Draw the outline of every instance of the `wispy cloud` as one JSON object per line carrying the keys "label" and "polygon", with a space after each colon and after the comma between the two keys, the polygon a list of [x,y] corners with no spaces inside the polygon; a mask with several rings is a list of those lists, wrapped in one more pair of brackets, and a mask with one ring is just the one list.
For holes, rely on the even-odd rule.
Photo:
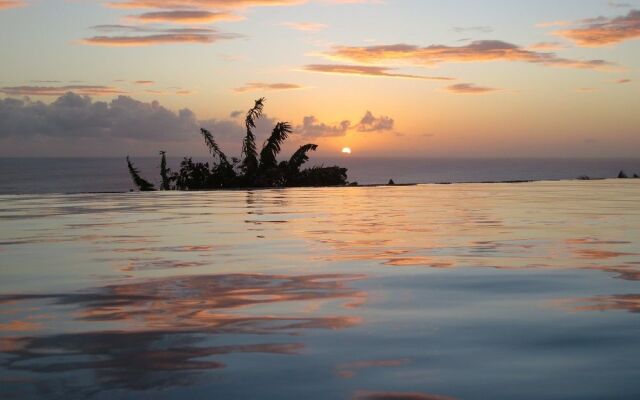
{"label": "wispy cloud", "polygon": [[610,0],[608,3],[610,7],[615,8],[631,8],[632,6],[632,5],[628,3],[624,3]]}
{"label": "wispy cloud", "polygon": [[632,81],[631,79],[627,78],[623,78],[616,81],[617,84],[624,84],[631,83]]}
{"label": "wispy cloud", "polygon": [[244,17],[225,12],[213,12],[202,10],[173,10],[167,11],[150,12],[137,15],[131,15],[126,18],[132,21],[139,23],[164,23],[185,24],[189,25],[196,24],[204,24],[223,21],[236,21],[244,19]]}
{"label": "wispy cloud", "polygon": [[392,62],[402,62],[416,65],[431,66],[443,63],[455,63],[501,61],[534,63],[546,66],[599,70],[612,69],[616,65],[603,60],[578,60],[562,58],[553,53],[528,50],[513,44],[496,40],[482,40],[473,42],[467,45],[459,46],[434,45],[423,47],[406,44],[398,44],[360,47],[338,46],[324,56],[330,59],[369,64]]}
{"label": "wispy cloud", "polygon": [[113,8],[137,9],[146,8],[169,9],[187,9],[191,8],[210,9],[232,9],[256,7],[267,6],[283,6],[300,4],[305,2],[305,0],[124,0],[120,1],[113,1],[106,4]]}
{"label": "wispy cloud", "polygon": [[307,22],[283,22],[282,25],[298,31],[314,32],[322,30],[328,27],[327,25],[319,23]]}
{"label": "wispy cloud", "polygon": [[214,29],[204,28],[151,29],[137,26],[121,25],[99,25],[92,28],[102,32],[117,32],[120,34],[98,36],[82,39],[80,43],[88,45],[119,47],[126,47],[145,46],[165,44],[186,43],[195,43],[206,44],[224,40],[239,38],[241,35],[226,33],[222,33]]}
{"label": "wispy cloud", "polygon": [[148,80],[139,80],[132,82],[139,85],[151,85],[155,83],[154,81]]}
{"label": "wispy cloud", "polygon": [[435,80],[446,81],[453,80],[455,78],[435,76],[426,76],[416,75],[397,73],[391,68],[376,66],[350,65],[322,64],[314,64],[310,65],[306,65],[303,69],[306,71],[333,74],[340,74],[379,77],[404,78],[412,79]]}
{"label": "wispy cloud", "polygon": [[640,38],[640,10],[631,10],[627,15],[609,19],[610,18],[601,17],[580,21],[578,28],[562,30],[553,33],[571,40],[580,46],[587,47],[597,47],[617,44],[626,41]]}
{"label": "wispy cloud", "polygon": [[19,0],[0,0],[0,10],[12,8],[22,7],[26,5],[25,1]]}
{"label": "wispy cloud", "polygon": [[565,45],[559,42],[538,42],[528,47],[529,50],[538,51],[557,51],[562,49],[566,47]]}
{"label": "wispy cloud", "polygon": [[484,33],[491,33],[493,32],[493,28],[488,26],[471,26],[469,27],[455,27],[454,26],[453,31],[459,33],[471,32]]}
{"label": "wispy cloud", "polygon": [[451,93],[458,94],[469,94],[474,95],[485,94],[495,92],[500,90],[500,89],[488,87],[479,86],[471,83],[459,83],[461,84],[456,84],[446,87],[446,90]]}
{"label": "wispy cloud", "polygon": [[74,92],[83,95],[101,96],[106,95],[114,95],[125,94],[126,92],[118,88],[109,86],[89,85],[69,85],[65,86],[22,86],[4,87],[0,88],[0,93],[12,96],[61,96],[68,92]]}
{"label": "wispy cloud", "polygon": [[236,88],[233,90],[240,93],[256,91],[275,91],[290,90],[301,89],[304,87],[298,84],[288,83],[274,83],[252,82],[248,82],[244,86]]}

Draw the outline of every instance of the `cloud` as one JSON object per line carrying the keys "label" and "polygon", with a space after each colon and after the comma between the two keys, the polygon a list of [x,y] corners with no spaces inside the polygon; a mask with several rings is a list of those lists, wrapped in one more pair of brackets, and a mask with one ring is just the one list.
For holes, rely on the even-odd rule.
{"label": "cloud", "polygon": [[494,92],[500,90],[500,89],[478,86],[474,84],[470,83],[462,83],[449,86],[445,89],[449,92],[457,94],[484,94]]}
{"label": "cloud", "polygon": [[133,82],[136,84],[143,85],[151,85],[155,83],[154,81],[148,80],[138,80]]}
{"label": "cloud", "polygon": [[26,5],[25,1],[19,0],[0,0],[0,10],[12,8],[22,7]]}
{"label": "cloud", "polygon": [[252,82],[248,82],[244,86],[236,88],[233,90],[240,93],[258,91],[275,91],[290,90],[301,89],[304,87],[298,84],[286,83],[274,83]]}
{"label": "cloud", "polygon": [[303,68],[306,71],[333,74],[341,74],[367,76],[380,77],[406,78],[413,79],[436,80],[441,80],[446,81],[455,79],[448,77],[439,77],[403,74],[392,72],[394,69],[385,67],[373,66],[351,65],[343,65],[311,64],[313,65],[308,65]]}
{"label": "cloud", "polygon": [[201,9],[236,9],[266,6],[284,6],[302,4],[306,0],[125,0],[121,1],[113,1],[106,4],[112,8],[138,9],[145,8],[170,9],[200,8]]}
{"label": "cloud", "polygon": [[455,27],[454,26],[453,31],[459,33],[471,32],[488,33],[492,33],[494,29],[488,26],[472,26],[470,27]]}
{"label": "cloud", "polygon": [[89,97],[69,92],[61,96],[49,105],[39,101],[21,100],[9,98],[0,100],[0,131],[1,137],[17,136],[23,138],[30,136],[43,136],[69,138],[80,138],[85,137],[96,138],[159,139],[179,140],[186,135],[192,135],[199,127],[195,114],[187,108],[174,112],[162,106],[157,102],[145,103],[126,96],[120,96],[110,102],[94,101]]}
{"label": "cloud", "polygon": [[631,79],[627,78],[623,78],[616,81],[617,84],[624,84],[631,83],[632,81]]}
{"label": "cloud", "polygon": [[309,32],[313,32],[321,30],[327,28],[327,25],[319,23],[305,22],[286,22],[282,24],[282,25],[290,28],[296,30]]}
{"label": "cloud", "polygon": [[612,69],[614,64],[601,60],[575,60],[562,58],[553,53],[531,51],[510,43],[496,40],[480,40],[461,46],[432,45],[425,47],[406,44],[383,45],[359,47],[338,46],[325,55],[330,59],[368,64],[383,63],[393,61],[425,66],[431,66],[443,63],[485,62],[496,61],[519,62],[525,62],[554,67],[561,67],[585,69]]}
{"label": "cloud", "polygon": [[357,126],[357,130],[361,132],[376,132],[389,131],[393,130],[395,123],[393,119],[386,116],[375,117],[370,111],[367,111],[365,115]]}
{"label": "cloud", "polygon": [[583,47],[595,47],[618,44],[627,40],[631,40],[640,38],[640,10],[631,10],[627,15],[609,19],[602,17],[580,21],[581,25],[577,28],[557,31],[554,34],[564,37]]}
{"label": "cloud", "polygon": [[230,114],[230,117],[235,119],[243,115],[244,113],[243,111],[237,110],[236,111],[232,111]]}
{"label": "cloud", "polygon": [[351,126],[351,121],[345,120],[335,125],[328,125],[324,123],[320,123],[315,116],[307,116],[303,118],[303,123],[295,128],[295,131],[305,136],[317,137],[321,137],[344,136]]}
{"label": "cloud", "polygon": [[528,47],[528,50],[537,51],[555,51],[563,49],[566,46],[561,43],[557,42],[538,42]]}
{"label": "cloud", "polygon": [[312,137],[337,137],[346,135],[352,129],[358,132],[386,132],[393,131],[395,123],[394,119],[386,116],[375,117],[372,112],[367,111],[358,124],[354,124],[348,120],[344,120],[338,123],[330,124],[321,122],[314,116],[304,116],[302,125],[296,126],[295,131],[302,135]]}
{"label": "cloud", "polygon": [[124,94],[127,93],[118,88],[109,86],[87,85],[69,85],[65,86],[24,86],[4,87],[0,88],[0,93],[11,96],[61,96],[68,92],[73,91],[83,95],[91,95],[96,96],[120,94]]}
{"label": "cloud", "polygon": [[244,17],[225,12],[213,12],[201,10],[173,10],[169,11],[150,12],[137,15],[133,15],[126,17],[130,20],[141,23],[164,23],[162,22],[180,24],[203,24],[224,21],[235,21],[242,20]]}
{"label": "cloud", "polygon": [[631,4],[627,3],[623,3],[615,1],[609,1],[608,4],[610,7],[615,8],[631,8],[632,6]]}
{"label": "cloud", "polygon": [[[102,32],[122,32],[118,35],[114,36],[96,36],[80,40],[81,44],[103,46],[122,47],[148,46],[153,45],[183,43],[197,43],[204,44],[213,43],[220,40],[225,40],[238,38],[242,35],[218,32],[216,29],[202,28],[153,29],[136,26],[120,25],[99,25],[92,28]],[[145,33],[141,34],[131,35],[131,33]]]}

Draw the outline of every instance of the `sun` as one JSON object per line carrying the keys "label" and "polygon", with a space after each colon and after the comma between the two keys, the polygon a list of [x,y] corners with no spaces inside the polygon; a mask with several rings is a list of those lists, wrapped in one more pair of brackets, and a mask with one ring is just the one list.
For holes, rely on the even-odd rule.
{"label": "sun", "polygon": [[348,155],[352,154],[352,151],[350,147],[345,147],[340,151],[344,154]]}

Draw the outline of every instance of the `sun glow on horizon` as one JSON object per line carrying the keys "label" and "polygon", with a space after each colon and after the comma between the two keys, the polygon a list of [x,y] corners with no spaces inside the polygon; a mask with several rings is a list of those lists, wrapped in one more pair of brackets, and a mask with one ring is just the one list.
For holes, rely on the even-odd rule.
{"label": "sun glow on horizon", "polygon": [[344,147],[341,151],[342,154],[348,155],[352,154],[352,151],[350,147]]}

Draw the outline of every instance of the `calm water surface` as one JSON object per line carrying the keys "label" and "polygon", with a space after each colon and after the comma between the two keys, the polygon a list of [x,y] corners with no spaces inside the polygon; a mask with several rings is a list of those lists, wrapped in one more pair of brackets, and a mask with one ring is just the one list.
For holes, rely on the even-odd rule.
{"label": "calm water surface", "polygon": [[639,399],[640,389],[640,181],[614,181],[396,187],[145,194],[0,196],[0,398],[269,399]]}

